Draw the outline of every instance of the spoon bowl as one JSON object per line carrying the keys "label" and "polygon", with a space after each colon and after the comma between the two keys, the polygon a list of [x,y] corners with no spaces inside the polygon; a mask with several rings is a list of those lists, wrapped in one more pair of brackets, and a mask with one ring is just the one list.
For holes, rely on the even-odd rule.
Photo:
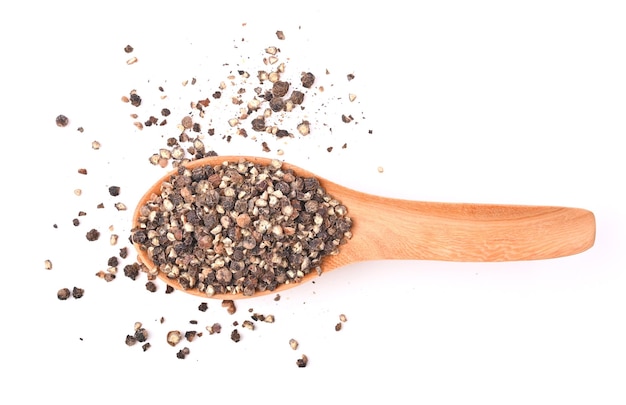
{"label": "spoon bowl", "polygon": [[[354,262],[374,260],[429,260],[467,262],[488,262],[534,260],[556,258],[580,253],[593,246],[595,238],[595,218],[592,212],[584,209],[552,206],[537,206],[425,202],[382,197],[353,190],[318,176],[306,170],[284,162],[281,168],[293,170],[300,177],[315,177],[326,192],[346,206],[352,222],[352,238],[339,247],[339,254],[324,257],[321,264],[322,274]],[[261,165],[269,165],[273,159],[257,157],[231,156],[215,156],[192,161],[183,165],[188,169],[244,160]],[[139,228],[140,208],[160,193],[161,184],[169,179],[176,171],[169,173],[154,184],[140,200],[133,216],[133,230]],[[318,276],[318,272],[312,270],[296,283],[279,284],[277,288],[255,293],[253,297],[280,292],[311,280]],[[196,289],[184,289],[178,281],[159,271],[158,277],[173,288],[206,298],[207,294]],[[138,253],[138,260],[149,269],[154,269],[155,265],[145,249],[134,243]],[[209,296],[218,299],[233,299],[248,298],[241,293],[228,293]]]}

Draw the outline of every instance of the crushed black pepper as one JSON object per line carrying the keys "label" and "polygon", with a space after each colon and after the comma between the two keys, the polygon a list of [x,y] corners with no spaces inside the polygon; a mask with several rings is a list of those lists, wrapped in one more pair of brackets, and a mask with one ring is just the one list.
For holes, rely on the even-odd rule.
{"label": "crushed black pepper", "polygon": [[142,100],[140,96],[136,93],[134,92],[130,94],[130,96],[129,100],[132,105],[136,107],[139,107],[141,104]]}
{"label": "crushed black pepper", "polygon": [[73,287],[72,294],[73,298],[78,299],[82,298],[84,294],[84,290],[83,288]]}
{"label": "crushed black pepper", "polygon": [[86,235],[86,239],[89,241],[94,241],[98,240],[100,236],[100,232],[99,231],[95,229],[92,229],[88,231]]}
{"label": "crushed black pepper", "polygon": [[133,263],[124,266],[124,275],[134,280],[139,276],[140,270],[140,265],[137,263]]}
{"label": "crushed black pepper", "polygon": [[60,127],[66,127],[69,123],[69,118],[64,115],[58,115],[56,118],[56,125]]}
{"label": "crushed black pepper", "polygon": [[[161,194],[140,209],[139,227],[132,232],[132,241],[146,251],[160,272],[178,280],[185,289],[196,288],[210,296],[216,293],[240,292],[249,297],[258,291],[274,290],[279,284],[297,282],[309,272],[318,268],[324,256],[338,253],[340,246],[351,237],[351,220],[347,215],[347,208],[324,191],[316,178],[301,178],[290,169],[283,169],[281,162],[275,160],[269,165],[265,166],[245,161],[196,168],[192,170],[181,167],[176,175],[162,185]],[[187,264],[199,262],[196,267]]]}
{"label": "crushed black pepper", "polygon": [[109,194],[112,196],[118,196],[120,193],[121,188],[118,186],[110,186],[108,190],[109,190]]}
{"label": "crushed black pepper", "polygon": [[67,300],[71,295],[71,293],[69,289],[67,288],[63,288],[57,291],[57,298],[60,300]]}

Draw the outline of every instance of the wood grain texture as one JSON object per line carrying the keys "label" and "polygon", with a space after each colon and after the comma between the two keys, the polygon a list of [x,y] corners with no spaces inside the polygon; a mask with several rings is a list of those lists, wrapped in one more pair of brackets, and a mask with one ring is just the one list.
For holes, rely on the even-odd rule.
{"label": "wood grain texture", "polygon": [[[326,191],[345,205],[353,222],[352,239],[342,246],[338,255],[326,257],[321,265],[324,273],[354,262],[373,260],[429,260],[481,262],[532,260],[555,258],[581,253],[593,246],[595,239],[595,219],[593,213],[585,209],[564,207],[423,202],[389,198],[359,192],[324,179],[296,166],[284,163],[282,168],[291,168],[301,176],[317,178]],[[226,161],[239,161],[242,156],[208,157],[185,165],[190,168],[208,164],[216,165]],[[160,184],[172,174],[168,174],[149,189],[138,204],[138,208],[159,190]],[[138,259],[148,267],[155,266],[143,251],[136,244]],[[269,164],[270,159],[246,156],[247,160],[262,164]],[[212,296],[219,299],[245,298],[242,294],[229,295]],[[258,294],[271,294],[290,288],[297,284],[281,285],[277,290]],[[181,289],[179,284],[163,275],[161,279],[175,288]],[[302,280],[307,281],[317,276],[314,271]],[[185,292],[207,297],[194,289]],[[133,217],[133,225],[137,225],[138,209]]]}

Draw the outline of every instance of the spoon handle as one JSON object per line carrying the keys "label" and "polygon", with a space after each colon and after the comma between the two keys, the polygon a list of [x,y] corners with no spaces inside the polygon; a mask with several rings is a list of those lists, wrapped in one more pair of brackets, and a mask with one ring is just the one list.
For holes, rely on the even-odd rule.
{"label": "spoon handle", "polygon": [[[353,240],[346,245],[346,253],[360,256],[349,258],[353,261],[387,259],[431,260],[487,262],[544,259],[560,257],[579,253],[593,246],[595,238],[595,219],[593,213],[583,209],[562,207],[421,202],[387,198],[352,191],[343,198],[355,218],[353,226]],[[349,248],[353,243],[359,252]]]}

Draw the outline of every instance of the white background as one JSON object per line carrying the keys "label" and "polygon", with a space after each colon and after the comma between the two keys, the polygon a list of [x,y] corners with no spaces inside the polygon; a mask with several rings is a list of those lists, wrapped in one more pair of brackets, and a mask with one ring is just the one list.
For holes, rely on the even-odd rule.
{"label": "white background", "polygon": [[[626,297],[624,148],[626,94],[625,9],[619,1],[429,2],[346,2],[125,2],[121,4],[56,1],[1,6],[3,164],[3,278],[1,337],[2,403],[31,403],[36,400],[99,403],[213,402],[332,403],[349,400],[439,404],[479,403],[483,404],[626,403]],[[287,140],[207,137],[205,143],[220,154],[275,156],[278,148],[286,151],[282,158],[350,188],[386,196],[429,201],[557,205],[587,208],[597,215],[597,240],[592,250],[570,257],[545,261],[505,263],[381,262],[353,264],[286,292],[277,303],[272,295],[238,302],[238,312],[230,317],[218,302],[177,293],[165,295],[162,283],[154,295],[145,290],[145,276],[135,282],[121,275],[110,284],[94,276],[126,242],[132,210],[145,189],[166,172],[149,164],[147,158],[176,133],[175,123],[189,111],[189,101],[210,96],[231,69],[261,70],[264,47],[278,45],[290,75],[312,70],[326,90],[310,97],[304,113],[314,124],[312,135]],[[258,323],[255,332],[239,328],[243,340],[235,344],[228,338],[234,321],[249,319],[248,309],[277,317],[274,324]],[[136,111],[143,119],[166,106],[174,111],[166,127],[136,130],[129,115]],[[152,347],[146,352],[123,343],[138,320],[149,330]],[[165,343],[165,334],[172,329],[205,331],[204,336],[172,348]],[[83,299],[56,300],[58,288],[84,287]],[[145,98],[139,110],[119,100],[134,88]],[[85,232],[96,226],[104,235],[96,242],[86,242]],[[223,333],[209,336],[204,326],[220,321]],[[120,237],[119,246],[109,247],[109,224]],[[71,125],[58,129],[54,117],[67,114]],[[294,363],[303,353],[309,357],[308,367],[300,370]],[[333,330],[341,312],[349,318],[340,332]],[[80,209],[87,212],[78,228],[70,223]],[[110,184],[122,187],[118,199],[107,195]],[[175,357],[184,345],[191,350],[185,361]],[[357,118],[349,125],[339,121],[344,112]],[[119,213],[112,204],[122,200],[130,209]],[[230,118],[215,112],[216,128]],[[289,349],[289,338],[300,341],[297,352]],[[262,153],[260,141],[267,140],[272,152]],[[160,101],[158,87],[163,85],[169,98]],[[140,61],[130,67],[125,61],[134,54]],[[278,42],[274,31],[283,30],[287,38]],[[203,300],[209,304],[207,313],[196,309]],[[128,43],[136,49],[130,56],[122,51]],[[103,144],[98,152],[91,149],[93,139]],[[53,260],[53,270],[44,270],[45,259]],[[348,93],[358,94],[353,104],[346,101]],[[88,168],[88,176],[76,174],[79,167]],[[195,86],[181,84],[196,77]]]}

